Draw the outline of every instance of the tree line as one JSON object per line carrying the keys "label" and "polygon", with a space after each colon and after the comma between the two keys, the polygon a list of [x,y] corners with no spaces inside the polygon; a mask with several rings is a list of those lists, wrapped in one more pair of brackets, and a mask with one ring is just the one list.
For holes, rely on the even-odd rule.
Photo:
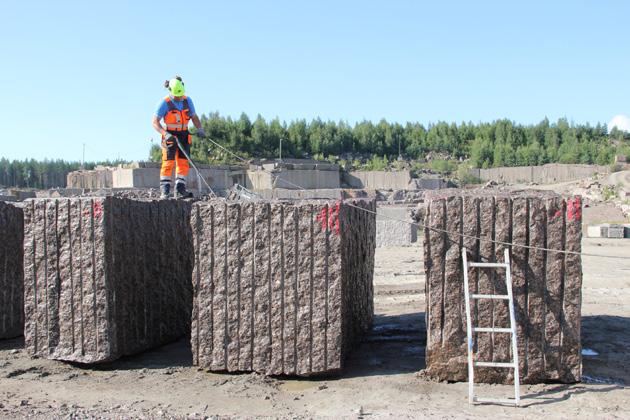
{"label": "tree line", "polygon": [[[399,123],[382,120],[377,123],[363,121],[352,125],[344,121],[324,121],[319,118],[308,121],[304,119],[282,122],[277,118],[268,121],[259,115],[253,122],[244,112],[238,120],[212,113],[202,116],[202,124],[207,135],[238,155],[248,158],[278,158],[282,147],[282,157],[301,158],[312,157],[321,158],[340,157],[346,160],[348,155],[362,156],[365,160],[373,156],[388,157],[390,161],[401,155],[407,159],[422,160],[430,153],[437,153],[452,160],[469,160],[470,166],[482,168],[505,166],[539,165],[547,163],[574,163],[607,165],[612,163],[614,155],[618,153],[630,155],[630,137],[615,129],[609,134],[605,125],[573,124],[563,117],[554,123],[546,119],[535,125],[522,125],[506,119],[497,120],[490,123],[452,123],[440,122],[426,126],[417,122]],[[230,157],[211,144],[208,140],[195,138],[192,148],[192,157],[200,162],[231,161]],[[151,153],[153,160],[159,160],[161,155],[159,147],[155,145]]]}
{"label": "tree line", "polygon": [[[365,120],[352,125],[344,121],[324,121],[319,118],[308,121],[304,119],[282,122],[277,118],[268,121],[259,115],[253,121],[244,113],[237,119],[213,113],[202,116],[202,124],[208,136],[235,153],[246,158],[278,158],[282,146],[282,158],[312,158],[365,163],[374,167],[386,166],[400,155],[409,160],[422,161],[431,157],[452,162],[465,161],[474,167],[485,168],[489,167],[535,165],[554,163],[612,164],[615,153],[630,156],[630,136],[614,129],[609,134],[605,125],[573,124],[562,118],[553,123],[546,119],[535,125],[523,125],[504,119],[488,123],[452,123],[440,122],[426,126],[417,122],[399,123],[382,120],[377,123]],[[67,174],[80,168],[80,163],[61,160],[10,160],[2,158],[0,162],[0,187],[46,188],[65,187]],[[191,154],[196,161],[206,163],[235,162],[233,157],[217,148],[206,139],[194,138]],[[153,146],[149,153],[151,161],[161,160],[160,146]],[[85,169],[93,169],[97,164],[114,165],[122,162],[85,163]]]}
{"label": "tree line", "polygon": [[[67,174],[73,171],[81,169],[81,162],[70,162],[62,160],[48,160],[38,161],[33,159],[27,160],[9,160],[5,158],[0,158],[0,187],[9,187],[28,188],[45,189],[65,187],[66,185]],[[85,162],[85,169],[93,169],[98,165],[111,166],[123,162],[102,161],[104,162]]]}

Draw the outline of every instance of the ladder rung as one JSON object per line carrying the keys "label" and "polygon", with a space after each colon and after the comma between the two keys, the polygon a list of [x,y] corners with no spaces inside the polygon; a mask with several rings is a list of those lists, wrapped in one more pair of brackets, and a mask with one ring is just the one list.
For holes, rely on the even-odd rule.
{"label": "ladder rung", "polygon": [[476,396],[472,398],[474,402],[485,403],[496,403],[505,404],[518,405],[518,403],[515,399],[511,398],[500,398],[476,397]]}
{"label": "ladder rung", "polygon": [[478,362],[473,362],[473,365],[479,367],[488,367],[507,368],[514,368],[514,363],[510,362],[511,363],[499,362],[484,362],[476,361]]}
{"label": "ladder rung", "polygon": [[472,293],[471,298],[476,299],[500,299],[509,300],[509,295],[500,295],[480,294],[473,294]]}
{"label": "ladder rung", "polygon": [[482,327],[473,327],[473,332],[477,332],[502,333],[511,333],[514,331],[510,328],[502,328]]}
{"label": "ladder rung", "polygon": [[490,268],[507,268],[509,264],[501,263],[494,263],[474,262],[469,262],[469,267]]}

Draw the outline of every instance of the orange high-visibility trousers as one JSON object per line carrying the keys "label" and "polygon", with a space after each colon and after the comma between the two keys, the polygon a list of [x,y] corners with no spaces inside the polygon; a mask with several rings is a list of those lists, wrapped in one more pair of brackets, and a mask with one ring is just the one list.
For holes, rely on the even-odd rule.
{"label": "orange high-visibility trousers", "polygon": [[[188,161],[184,155],[179,149],[174,138],[173,140],[167,141],[163,140],[162,145],[162,162],[160,174],[160,178],[161,184],[167,183],[170,184],[174,169],[176,170],[177,180],[176,182],[185,184],[189,169],[189,165]],[[190,144],[191,136],[186,132],[171,133],[179,138],[181,146],[182,146],[188,155],[190,155]]]}

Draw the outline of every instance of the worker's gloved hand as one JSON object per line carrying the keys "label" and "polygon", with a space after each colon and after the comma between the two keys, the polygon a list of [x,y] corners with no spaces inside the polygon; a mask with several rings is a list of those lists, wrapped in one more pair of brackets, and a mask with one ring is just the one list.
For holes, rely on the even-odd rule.
{"label": "worker's gloved hand", "polygon": [[168,132],[166,132],[163,136],[162,142],[162,146],[165,147],[174,143],[175,139],[175,136]]}
{"label": "worker's gloved hand", "polygon": [[198,128],[196,134],[197,136],[202,138],[206,137],[206,134],[204,130],[202,129],[204,128]]}

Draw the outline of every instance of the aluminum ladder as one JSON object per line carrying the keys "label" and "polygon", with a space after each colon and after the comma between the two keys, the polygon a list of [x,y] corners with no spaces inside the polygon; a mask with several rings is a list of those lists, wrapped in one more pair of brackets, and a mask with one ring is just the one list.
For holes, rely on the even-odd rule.
{"label": "aluminum ladder", "polygon": [[[464,284],[466,312],[468,367],[469,397],[469,403],[490,403],[518,405],[520,401],[520,385],[516,325],[513,298],[509,251],[505,248],[504,255],[504,263],[468,262],[466,247],[462,249],[462,255],[464,275]],[[514,398],[482,398],[474,395],[474,367],[489,367],[514,369]],[[511,334],[512,362],[505,362],[475,361],[473,355],[473,333],[506,333]],[[482,327],[472,327],[471,322],[471,299],[481,299],[508,300],[510,324],[510,328]],[[507,294],[503,295],[483,294],[470,294],[469,287],[468,268],[484,268],[505,269]]]}

